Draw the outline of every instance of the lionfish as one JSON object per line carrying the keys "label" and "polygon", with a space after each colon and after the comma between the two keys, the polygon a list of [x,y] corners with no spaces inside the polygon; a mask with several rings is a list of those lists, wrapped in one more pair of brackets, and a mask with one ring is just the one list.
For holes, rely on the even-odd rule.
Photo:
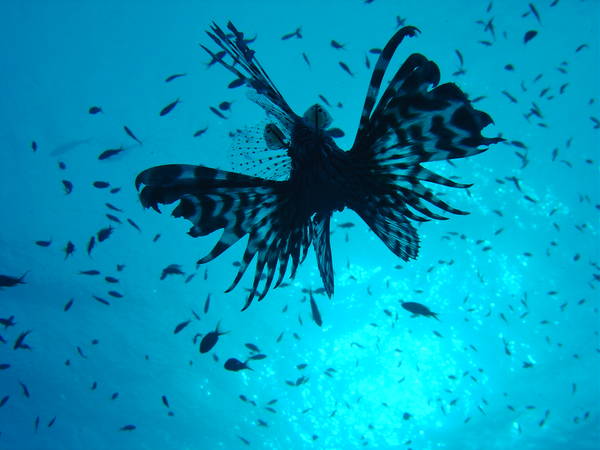
{"label": "lionfish", "polygon": [[297,268],[303,261],[312,242],[325,291],[330,298],[334,291],[334,283],[330,242],[330,221],[333,212],[349,208],[355,211],[392,252],[405,261],[417,258],[420,238],[411,222],[445,218],[428,209],[428,203],[451,214],[468,214],[443,202],[424,182],[456,188],[467,188],[472,185],[456,183],[421,166],[426,162],[468,157],[485,151],[489,145],[502,141],[501,137],[489,138],[481,136],[481,130],[493,121],[488,114],[475,109],[460,88],[452,82],[438,85],[440,78],[438,66],[421,54],[411,54],[396,72],[381,96],[377,99],[384,75],[392,57],[405,37],[412,37],[420,33],[416,27],[406,26],[396,32],[380,53],[371,78],[354,143],[349,150],[342,150],[334,141],[340,130],[330,127],[333,119],[320,104],[313,105],[301,117],[294,112],[270,79],[240,31],[229,21],[227,33],[215,23],[207,33],[220,49],[218,54],[203,46],[210,56],[237,77],[236,83],[251,88],[251,98],[266,111],[269,120],[262,130],[260,162],[279,174],[284,169],[285,177],[256,176],[195,165],[171,164],[148,168],[137,176],[136,183],[142,205],[160,211],[158,205],[179,202],[172,212],[173,217],[183,217],[193,224],[188,233],[195,238],[222,229],[221,237],[209,253],[197,262],[202,264],[214,259],[247,234],[248,240],[238,272],[227,292],[235,288],[253,259],[257,256],[253,283],[242,311],[246,309],[255,297],[264,298],[278,273],[274,288],[280,285],[291,261],[290,278],[294,277]]}

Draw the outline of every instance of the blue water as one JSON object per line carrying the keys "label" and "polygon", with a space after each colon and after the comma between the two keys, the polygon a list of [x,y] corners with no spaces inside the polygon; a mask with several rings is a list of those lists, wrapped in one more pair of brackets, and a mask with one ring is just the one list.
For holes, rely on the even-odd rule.
{"label": "blue water", "polygon": [[[0,410],[0,449],[367,449],[600,449],[599,236],[599,132],[591,117],[600,118],[599,1],[535,0],[540,24],[525,1],[496,1],[487,13],[488,1],[346,1],[102,2],[57,1],[5,2],[0,6],[1,184],[0,274],[25,277],[26,283],[0,291],[0,318],[15,317],[16,326],[0,330],[0,365],[0,399],[9,396]],[[352,211],[337,214],[331,229],[336,288],[333,299],[315,295],[324,323],[316,327],[303,289],[322,287],[312,248],[291,285],[271,291],[265,300],[240,313],[251,278],[248,274],[234,292],[225,294],[244,249],[240,243],[213,262],[197,269],[194,262],[210,250],[217,236],[194,239],[186,235],[189,223],[142,209],[132,182],[141,169],[174,162],[230,168],[228,132],[264,121],[264,113],[246,97],[244,89],[226,89],[233,77],[221,66],[206,67],[209,58],[197,44],[212,45],[204,32],[213,21],[223,25],[230,19],[249,37],[259,36],[251,46],[288,103],[300,114],[325,95],[336,125],[347,133],[337,144],[344,148],[351,146],[371,73],[364,60],[369,48],[382,48],[396,29],[396,15],[421,29],[422,35],[403,42],[393,63],[395,69],[412,52],[421,52],[439,65],[443,81],[454,81],[473,98],[486,96],[475,105],[495,119],[483,134],[522,142],[527,149],[501,144],[473,158],[432,164],[430,168],[474,185],[468,190],[438,188],[450,203],[472,214],[420,225],[421,247],[419,259],[407,264],[393,255]],[[256,344],[268,358],[249,362],[254,371],[230,372],[222,368],[226,358],[247,358],[246,342]],[[104,214],[112,213],[124,222],[88,256],[85,248],[90,237],[111,223]],[[214,330],[218,322],[225,333],[210,354],[200,354],[193,336]],[[401,301],[421,302],[439,314],[439,320],[412,316],[399,306]],[[186,275],[198,274],[188,283],[178,274],[159,280],[162,269],[170,264],[180,264]],[[223,121],[207,108],[231,100],[232,110]],[[103,150],[123,146],[127,150],[104,162],[96,158]],[[91,184],[100,179],[122,189],[114,195]],[[12,349],[16,338],[28,329],[27,349]],[[158,111],[178,97],[182,102],[163,118]],[[122,131],[125,124],[144,142],[140,147]],[[301,25],[303,39],[280,39]],[[63,249],[71,240],[76,252],[65,261]],[[465,74],[452,75],[460,68],[456,50],[463,54]],[[65,196],[62,179],[73,182],[73,193]],[[525,45],[522,38],[529,29],[539,33]],[[188,74],[167,84],[163,80],[176,72]],[[193,319],[179,334],[172,333],[176,325]],[[90,116],[87,111],[95,104],[105,113]],[[337,62],[344,61],[356,76],[343,72]],[[79,275],[88,269],[100,270],[101,276]],[[209,131],[196,139],[191,134],[205,126]],[[288,385],[303,375],[309,380],[298,386]],[[346,45],[344,50],[333,49],[331,39]],[[37,240],[52,240],[49,248],[36,245]],[[207,294],[212,294],[208,313],[203,310]],[[349,220],[357,226],[347,229],[337,226]],[[495,36],[484,26],[492,17]],[[94,300],[94,295],[110,301],[109,307]],[[108,290],[117,290],[124,298],[110,297]],[[106,201],[124,210],[108,211]],[[542,116],[530,115],[534,102]],[[120,279],[111,286],[104,276]]]}

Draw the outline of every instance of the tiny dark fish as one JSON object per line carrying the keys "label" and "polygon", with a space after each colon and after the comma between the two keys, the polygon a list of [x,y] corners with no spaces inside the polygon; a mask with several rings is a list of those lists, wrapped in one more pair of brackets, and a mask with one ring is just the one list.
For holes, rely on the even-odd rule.
{"label": "tiny dark fish", "polygon": [[338,227],[347,229],[348,228],[352,228],[356,225],[352,222],[344,222],[340,224],[339,223]]}
{"label": "tiny dark fish", "polygon": [[66,164],[64,162],[60,161],[57,164],[59,168],[59,169],[64,170],[66,169]]}
{"label": "tiny dark fish", "polygon": [[67,195],[71,193],[73,189],[73,183],[68,180],[62,180],[62,183],[64,187],[65,193]]}
{"label": "tiny dark fish", "polygon": [[205,314],[207,314],[209,310],[210,304],[210,300],[211,296],[209,292],[205,301],[204,308],[203,310]]}
{"label": "tiny dark fish", "polygon": [[13,287],[19,284],[26,284],[23,280],[25,279],[23,278],[27,275],[27,271],[24,274],[19,277],[15,277],[7,275],[0,275],[0,289],[4,287]]}
{"label": "tiny dark fish", "polygon": [[538,33],[538,32],[534,30],[530,30],[525,33],[523,40],[525,44],[527,43],[535,37]]}
{"label": "tiny dark fish", "polygon": [[141,232],[141,229],[132,219],[128,218],[127,220],[130,225],[140,232]]}
{"label": "tiny dark fish", "polygon": [[30,393],[26,385],[23,383],[19,381],[19,383],[22,389],[23,394],[26,398],[30,398]]}
{"label": "tiny dark fish", "polygon": [[504,90],[501,93],[507,97],[512,103],[517,103],[518,101],[517,99],[508,92]]}
{"label": "tiny dark fish", "polygon": [[83,275],[88,275],[92,276],[99,275],[101,272],[95,269],[91,269],[91,270],[80,271],[79,273]]}
{"label": "tiny dark fish", "polygon": [[123,127],[123,128],[127,135],[137,142],[138,144],[143,145],[142,141],[136,137],[136,135],[126,126]]}
{"label": "tiny dark fish", "polygon": [[94,181],[92,184],[95,188],[100,189],[105,189],[110,186],[110,183],[107,181]]}
{"label": "tiny dark fish", "polygon": [[103,112],[102,108],[97,106],[92,106],[88,109],[88,113],[91,115],[95,115]]}
{"label": "tiny dark fish", "polygon": [[219,336],[226,334],[227,333],[219,330],[220,321],[216,326],[215,330],[208,333],[202,338],[199,349],[200,353],[207,353],[217,344]]}
{"label": "tiny dark fish", "polygon": [[123,151],[124,150],[123,146],[115,149],[108,149],[104,151],[98,156],[98,160],[105,160],[112,157],[117,155]]}
{"label": "tiny dark fish", "polygon": [[184,275],[184,273],[181,269],[181,266],[177,264],[171,264],[162,270],[160,280],[164,280],[168,275],[173,275],[175,274],[180,275]]}
{"label": "tiny dark fish", "polygon": [[267,355],[263,354],[256,354],[251,356],[247,359],[252,360],[261,360],[267,358]]}
{"label": "tiny dark fish", "polygon": [[87,359],[87,356],[86,356],[81,348],[82,347],[77,346],[76,348],[78,353],[82,358]]}
{"label": "tiny dark fish", "polygon": [[30,346],[24,343],[25,338],[31,333],[31,330],[27,330],[27,331],[20,333],[13,346],[13,350],[22,349],[31,350]]}
{"label": "tiny dark fish", "polygon": [[170,103],[161,110],[159,114],[160,116],[164,116],[171,112],[178,103],[180,103],[180,99],[178,97],[176,100]]}
{"label": "tiny dark fish", "polygon": [[93,298],[100,303],[104,304],[105,305],[110,306],[110,302],[102,298],[95,295],[93,295]]}
{"label": "tiny dark fish", "polygon": [[105,203],[106,206],[110,209],[117,212],[123,212],[123,210],[115,206],[110,203]]}
{"label": "tiny dark fish", "polygon": [[459,63],[461,67],[464,65],[464,59],[462,53],[457,49],[455,49],[455,53],[457,56],[459,60]]}
{"label": "tiny dark fish", "polygon": [[38,148],[38,145],[36,141],[32,141],[31,143],[31,147],[33,152],[36,152]]}
{"label": "tiny dark fish", "polygon": [[163,404],[164,404],[165,407],[170,408],[169,402],[166,396],[164,395],[162,395],[161,399]]}
{"label": "tiny dark fish", "polygon": [[91,253],[95,245],[95,236],[91,236],[88,242],[87,248],[87,252],[90,257],[91,255]]}
{"label": "tiny dark fish", "polygon": [[186,320],[186,321],[179,323],[175,328],[173,332],[174,334],[178,334],[180,332],[190,324],[191,320]]}
{"label": "tiny dark fish", "polygon": [[191,274],[186,277],[184,282],[187,284],[188,283],[197,275],[194,273],[193,273]]}
{"label": "tiny dark fish", "polygon": [[320,328],[322,325],[322,319],[317,305],[312,295],[312,292],[309,292],[311,311],[313,320]]}
{"label": "tiny dark fish", "polygon": [[339,64],[340,67],[347,73],[351,76],[354,77],[354,75],[347,65],[343,62],[340,61]]}
{"label": "tiny dark fish", "polygon": [[0,318],[0,325],[4,326],[4,330],[8,328],[16,325],[16,323],[14,320],[14,315],[9,316],[11,317],[5,318]]}
{"label": "tiny dark fish", "polygon": [[304,53],[303,51],[302,56],[305,62],[310,69],[311,65],[311,64],[309,59],[306,53]]}
{"label": "tiny dark fish", "polygon": [[231,371],[237,372],[241,370],[247,369],[248,370],[253,370],[247,365],[247,361],[243,362],[242,362],[235,358],[230,358],[225,362],[224,367],[225,369]]}
{"label": "tiny dark fish", "polygon": [[531,3],[529,3],[529,7],[532,13],[535,17],[539,24],[541,24],[541,19],[539,14],[535,6]]}
{"label": "tiny dark fish", "polygon": [[239,78],[234,80],[228,84],[228,88],[232,89],[235,88],[239,87],[245,84],[246,83],[246,79],[244,78]]}
{"label": "tiny dark fish", "polygon": [[119,429],[121,431],[132,431],[136,429],[136,426],[134,425],[129,424],[124,426]]}
{"label": "tiny dark fish", "polygon": [[98,242],[102,242],[109,238],[111,235],[114,229],[111,225],[98,231],[97,234],[97,238]]}
{"label": "tiny dark fish", "polygon": [[208,127],[205,127],[205,128],[197,130],[193,135],[193,137],[199,137],[205,133],[208,129]]}
{"label": "tiny dark fish", "polygon": [[245,346],[247,348],[253,352],[259,353],[260,351],[260,349],[254,344],[250,343],[246,343]]}
{"label": "tiny dark fish", "polygon": [[179,73],[168,76],[165,80],[166,83],[170,82],[178,78],[183,77],[187,75],[186,73]]}
{"label": "tiny dark fish", "polygon": [[209,108],[214,114],[223,119],[227,119],[227,117],[222,114],[219,110],[211,106]]}
{"label": "tiny dark fish", "polygon": [[219,109],[223,111],[229,111],[231,108],[232,103],[227,101],[222,101],[218,106]]}
{"label": "tiny dark fish", "polygon": [[66,259],[75,252],[75,245],[70,241],[68,241],[64,249],[65,255],[65,259]]}
{"label": "tiny dark fish", "polygon": [[11,367],[11,365],[7,363],[0,363],[0,370],[5,370]]}
{"label": "tiny dark fish", "polygon": [[75,299],[71,299],[64,305],[63,310],[65,312],[66,312],[72,307],[74,300]]}
{"label": "tiny dark fish", "polygon": [[119,292],[114,290],[110,290],[107,294],[114,298],[123,298],[123,294],[119,293]]}
{"label": "tiny dark fish", "polygon": [[432,317],[438,320],[437,313],[432,312],[426,306],[419,303],[413,302],[404,302],[400,304],[403,308],[412,313],[416,316],[423,315],[421,316]]}
{"label": "tiny dark fish", "polygon": [[48,247],[51,245],[52,241],[52,240],[45,241],[43,240],[39,240],[35,242],[36,244],[37,245],[41,247]]}
{"label": "tiny dark fish", "polygon": [[105,281],[112,284],[117,283],[120,281],[116,278],[111,276],[106,276],[105,279]]}
{"label": "tiny dark fish", "polygon": [[345,45],[338,42],[334,40],[331,40],[330,45],[334,48],[339,50],[341,49],[345,49]]}
{"label": "tiny dark fish", "polygon": [[287,40],[294,37],[301,39],[302,37],[301,30],[301,26],[294,31],[295,32],[288,33],[282,36],[281,39],[282,40]]}
{"label": "tiny dark fish", "polygon": [[246,445],[248,446],[252,443],[249,440],[241,436],[237,435],[237,437]]}
{"label": "tiny dark fish", "polygon": [[104,215],[111,221],[120,224],[122,224],[122,221],[117,217],[111,214],[107,213]]}
{"label": "tiny dark fish", "polygon": [[9,395],[5,395],[0,401],[0,407],[2,407],[6,404],[10,397]]}

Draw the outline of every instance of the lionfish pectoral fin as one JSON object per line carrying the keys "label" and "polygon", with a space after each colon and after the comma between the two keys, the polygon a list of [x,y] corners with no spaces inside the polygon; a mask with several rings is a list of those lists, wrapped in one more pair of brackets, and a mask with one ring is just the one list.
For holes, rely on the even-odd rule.
{"label": "lionfish pectoral fin", "polygon": [[285,273],[290,259],[292,260],[292,274],[311,243],[310,220],[297,223],[292,218],[299,217],[295,210],[297,203],[290,200],[290,190],[285,181],[275,181],[199,166],[173,164],[149,168],[137,176],[136,185],[138,189],[143,185],[140,194],[141,203],[146,207],[179,201],[171,214],[176,217],[182,217],[193,223],[188,233],[192,237],[204,236],[222,229],[222,235],[209,253],[196,263],[203,264],[217,257],[247,234],[248,241],[237,275],[226,292],[233,290],[240,281],[251,263],[256,258],[256,268],[252,285],[245,303],[245,310],[255,298],[262,299],[270,289],[279,265],[279,277],[275,285],[279,284]]}
{"label": "lionfish pectoral fin", "polygon": [[326,214],[317,213],[313,219],[312,223],[313,237],[313,244],[316,255],[319,270],[323,283],[326,292],[329,297],[333,296],[334,284],[332,258],[330,243],[330,213]]}
{"label": "lionfish pectoral fin", "polygon": [[436,64],[420,54],[411,54],[396,72],[379,98],[379,92],[385,72],[399,44],[404,37],[416,35],[416,29],[408,28],[396,33],[381,52],[371,79],[356,138],[350,153],[356,160],[355,166],[367,167],[363,179],[367,180],[367,186],[375,186],[376,190],[366,190],[363,201],[351,206],[392,251],[405,260],[416,258],[418,251],[418,236],[409,220],[446,219],[428,208],[428,203],[451,214],[466,214],[441,200],[425,182],[456,188],[468,188],[467,184],[457,183],[441,176],[422,166],[426,162],[468,157],[485,151],[490,144],[501,142],[501,138],[489,138],[482,136],[481,131],[493,121],[489,115],[476,109],[459,87],[452,83],[439,84],[440,72]]}

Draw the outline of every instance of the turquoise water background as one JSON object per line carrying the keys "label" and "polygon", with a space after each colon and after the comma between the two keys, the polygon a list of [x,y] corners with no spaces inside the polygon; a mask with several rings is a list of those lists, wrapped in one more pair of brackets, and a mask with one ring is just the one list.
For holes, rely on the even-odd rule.
{"label": "turquoise water background", "polygon": [[[0,399],[9,397],[0,409],[0,449],[411,449],[600,449],[600,346],[599,339],[600,239],[599,129],[592,118],[600,118],[599,1],[534,1],[540,22],[523,1],[480,1],[222,1],[126,1],[61,1],[4,2],[0,7],[1,161],[0,274],[18,276],[26,272],[25,284],[0,290],[0,318],[14,317],[16,326],[0,330],[0,365]],[[213,21],[223,26],[230,20],[255,42],[250,46],[288,102],[299,115],[325,95],[335,124],[347,133],[338,143],[343,149],[351,146],[371,73],[364,62],[370,48],[382,48],[397,28],[397,15],[423,33],[402,43],[392,65],[395,69],[412,52],[422,53],[439,65],[443,82],[455,81],[495,121],[483,134],[522,142],[526,148],[499,144],[479,156],[427,166],[474,186],[467,190],[438,188],[449,203],[472,214],[420,225],[421,247],[419,259],[407,264],[393,255],[352,211],[334,215],[332,242],[336,288],[333,299],[315,295],[324,322],[321,328],[314,324],[304,289],[322,287],[312,248],[294,280],[241,313],[250,275],[231,293],[224,295],[244,250],[240,243],[213,262],[196,269],[195,262],[210,250],[218,237],[190,238],[187,222],[142,209],[133,182],[139,171],[158,164],[182,163],[231,168],[229,132],[265,121],[264,112],[247,98],[244,88],[227,89],[233,78],[222,66],[206,67],[209,58],[197,44],[215,47],[204,32]],[[255,344],[268,358],[249,362],[252,371],[230,372],[222,368],[226,358],[247,358],[246,342]],[[105,213],[112,213],[124,222],[88,256],[86,246],[90,237],[110,223]],[[214,330],[218,322],[225,333],[210,354],[200,354],[193,336]],[[403,301],[423,302],[441,319],[414,318],[399,305]],[[198,274],[187,283],[181,275],[160,280],[161,271],[170,264],[180,264],[186,275]],[[225,121],[208,110],[223,101],[233,102]],[[100,152],[121,146],[127,149],[112,159],[98,161]],[[17,336],[26,330],[29,349],[12,349]],[[91,184],[101,179],[122,190],[112,194]],[[178,97],[182,102],[163,118],[158,111]],[[144,142],[141,147],[122,131],[125,124]],[[63,249],[69,240],[77,246],[74,254],[65,260]],[[303,39],[280,39],[301,26]],[[463,54],[465,74],[452,75],[460,68],[456,50]],[[529,29],[539,33],[525,45],[522,38]],[[73,192],[66,196],[61,180],[73,182]],[[191,324],[174,335],[176,325],[191,318]],[[174,73],[188,74],[166,84],[163,79]],[[87,114],[92,105],[102,106],[103,114]],[[97,277],[79,274],[91,268],[102,272]],[[351,77],[338,66],[342,60],[355,74]],[[110,307],[95,301],[93,295],[110,300]],[[492,17],[495,35],[483,28]],[[344,50],[333,49],[331,39],[346,45]],[[193,132],[206,126],[208,132],[194,139]],[[52,240],[48,248],[35,245],[38,240]],[[204,313],[206,295],[211,294],[210,308]],[[542,116],[528,115],[535,104]],[[107,201],[124,212],[108,211]],[[108,285],[105,275],[120,279]]]}

